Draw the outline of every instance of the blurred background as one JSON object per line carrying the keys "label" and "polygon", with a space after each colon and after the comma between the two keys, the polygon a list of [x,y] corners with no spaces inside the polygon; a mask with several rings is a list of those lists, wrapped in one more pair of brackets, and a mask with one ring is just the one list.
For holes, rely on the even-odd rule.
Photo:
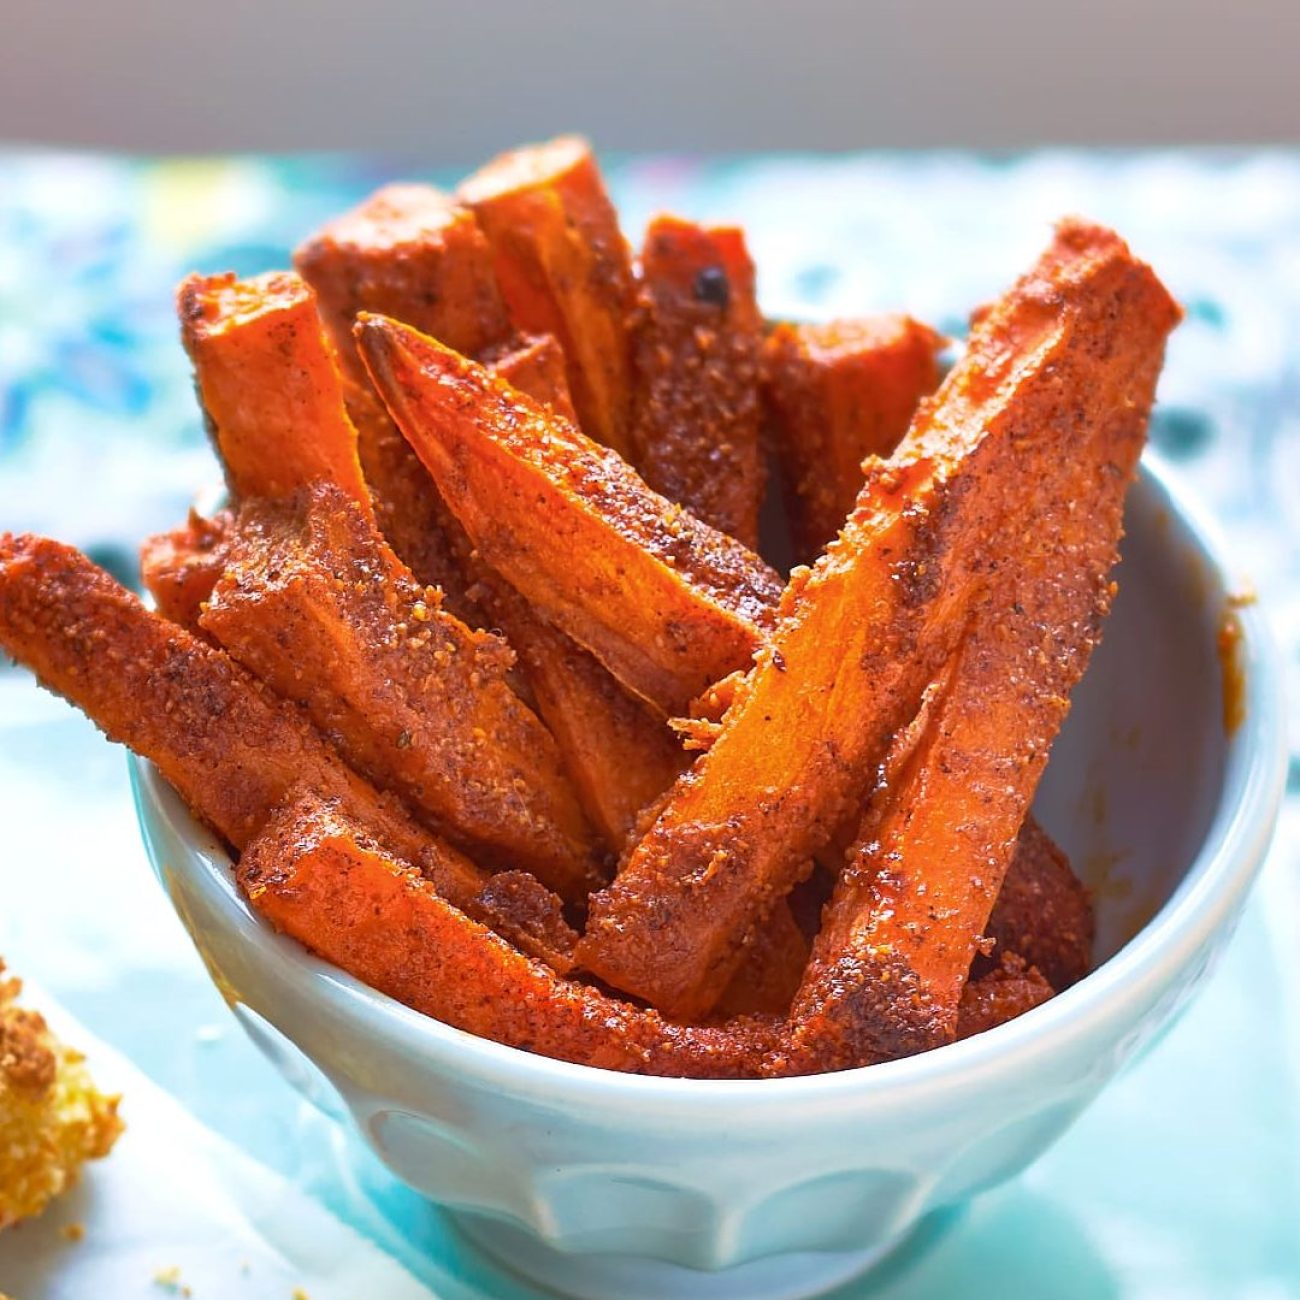
{"label": "blurred background", "polygon": [[163,0],[5,0],[0,5],[0,138],[149,151],[353,149],[394,152],[460,167],[519,139],[581,128],[603,149],[724,151],[946,146],[1004,149],[1047,143],[1111,144],[1276,142],[1300,139],[1300,102],[1295,73],[1300,17],[1297,0],[988,0],[978,5],[949,0],[799,0],[658,0],[637,4],[607,0],[503,0],[449,4],[442,0],[232,0],[202,5]]}

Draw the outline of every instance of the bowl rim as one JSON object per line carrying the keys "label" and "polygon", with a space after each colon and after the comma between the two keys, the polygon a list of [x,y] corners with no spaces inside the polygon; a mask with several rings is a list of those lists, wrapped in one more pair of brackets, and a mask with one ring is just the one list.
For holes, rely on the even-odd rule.
{"label": "bowl rim", "polygon": [[[1017,1072],[1056,1050],[1063,1040],[1086,1033],[1168,982],[1203,946],[1256,876],[1274,832],[1287,770],[1281,661],[1264,612],[1256,601],[1232,598],[1251,589],[1231,568],[1218,526],[1174,486],[1175,473],[1150,452],[1143,459],[1134,489],[1150,493],[1170,517],[1169,542],[1186,546],[1203,567],[1221,616],[1231,609],[1241,626],[1239,651],[1246,692],[1245,716],[1228,740],[1218,805],[1199,850],[1177,887],[1153,917],[1110,958],[1075,985],[1022,1016],[980,1034],[918,1055],[842,1071],[784,1078],[714,1080],[632,1074],[551,1058],[489,1040],[434,1019],[374,989],[275,931],[254,913],[236,886],[231,858],[194,819],[152,763],[130,754],[136,811],[147,844],[149,818],[160,817],[190,849],[189,865],[201,872],[200,885],[216,891],[232,928],[242,923],[250,942],[270,947],[281,977],[296,984],[299,992],[329,1001],[332,1012],[429,1060],[454,1056],[456,1067],[507,1094],[525,1093],[533,1099],[702,1106],[735,1120],[734,1107],[743,1102],[747,1114],[798,1103],[881,1102],[894,1093],[915,1101],[921,1092],[968,1087],[1013,1064]],[[161,877],[179,866],[154,862]]]}

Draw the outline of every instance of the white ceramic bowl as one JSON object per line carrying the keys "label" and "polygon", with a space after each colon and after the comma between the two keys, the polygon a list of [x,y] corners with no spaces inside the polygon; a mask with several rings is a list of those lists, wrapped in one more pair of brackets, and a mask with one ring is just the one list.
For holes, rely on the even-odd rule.
{"label": "white ceramic bowl", "polygon": [[400,1179],[450,1210],[470,1237],[541,1282],[586,1296],[809,1294],[881,1258],[926,1214],[1015,1175],[1057,1138],[1125,1062],[1171,1023],[1228,939],[1274,827],[1284,774],[1280,670],[1260,613],[1249,605],[1233,613],[1242,630],[1234,678],[1245,717],[1227,729],[1219,635],[1234,588],[1204,530],[1172,496],[1162,474],[1148,466],[1131,495],[1119,601],[1055,751],[1036,808],[1098,894],[1100,967],[1080,984],[1012,1023],[922,1056],[835,1075],[767,1081],[697,1081],[632,1077],[554,1061],[475,1038],[409,1010],[310,955],[258,920],[235,889],[229,858],[146,763],[134,767],[140,822],[151,859],[220,988],[266,1054],[323,1108],[349,1116],[363,1139]]}

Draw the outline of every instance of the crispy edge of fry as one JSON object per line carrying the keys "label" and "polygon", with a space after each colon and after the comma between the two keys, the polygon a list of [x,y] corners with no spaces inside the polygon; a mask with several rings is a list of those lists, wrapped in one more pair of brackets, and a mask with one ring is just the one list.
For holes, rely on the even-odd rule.
{"label": "crispy edge of fry", "polygon": [[1084,978],[1092,970],[1095,933],[1095,917],[1089,891],[1075,874],[1066,855],[1031,814],[1023,824],[1007,871],[984,932],[995,943],[991,958],[976,957],[973,975],[987,974],[1006,953],[1014,954],[1038,970],[1058,993]]}
{"label": "crispy edge of fry", "polygon": [[559,975],[567,976],[574,970],[573,951],[578,936],[564,917],[562,899],[526,870],[504,870],[493,875],[478,894],[470,911],[474,918],[484,922],[521,952],[544,962]]}
{"label": "crispy edge of fry", "polygon": [[440,896],[420,874],[381,849],[330,802],[307,796],[287,804],[246,849],[236,871],[251,904],[279,930],[372,987],[441,1022],[506,1045],[603,1069],[695,1077],[742,1077],[759,1073],[777,1028],[755,1018],[720,1028],[674,1026],[653,1011],[639,1009],[558,975],[542,962],[529,958]]}
{"label": "crispy edge of fry", "polygon": [[712,526],[756,550],[765,471],[760,450],[759,364],[763,324],[755,296],[755,274],[742,231],[734,227],[707,227],[672,216],[658,216],[647,227],[641,254],[640,277],[632,328],[633,395],[630,439],[637,467],[649,486]]}
{"label": "crispy edge of fry", "polygon": [[372,508],[358,457],[357,432],[346,412],[337,357],[322,328],[312,290],[297,274],[275,272],[242,281],[232,273],[212,276],[189,275],[176,294],[183,344],[192,362],[200,399],[234,496],[279,496],[322,477],[336,483],[368,513]]}
{"label": "crispy edge of fry", "polygon": [[203,608],[224,568],[233,516],[231,511],[223,510],[208,518],[191,509],[185,525],[146,539],[140,550],[141,580],[153,597],[158,611],[164,618],[192,632],[200,632],[199,621]]}
{"label": "crispy edge of fry", "polygon": [[779,323],[764,340],[762,356],[762,400],[766,427],[776,447],[796,561],[811,562],[837,533],[851,509],[863,481],[862,461],[868,456],[888,457],[906,433],[920,400],[934,391],[939,381],[938,354],[948,341],[929,327],[904,315],[882,315],[820,324]]}
{"label": "crispy edge of fry", "polygon": [[652,492],[620,457],[494,376],[488,370],[391,319],[362,315],[357,326],[358,340],[377,387],[484,559],[545,615],[593,653],[629,688],[666,712],[683,712],[690,700],[718,678],[748,663],[772,616],[781,581],[754,553]]}
{"label": "crispy edge of fry", "polygon": [[1057,991],[1036,967],[1014,954],[1006,953],[995,968],[967,981],[962,990],[957,1013],[955,1038],[964,1039],[996,1027],[1020,1016],[1049,1000]]}
{"label": "crispy edge of fry", "polygon": [[322,318],[352,378],[363,385],[368,380],[355,349],[351,330],[358,312],[365,310],[391,315],[471,356],[497,345],[511,334],[510,319],[495,276],[492,249],[472,211],[435,187],[416,183],[394,183],[380,188],[352,210],[326,223],[294,250],[294,266],[315,291]]}
{"label": "crispy edge of fry", "polygon": [[570,135],[503,153],[461,183],[455,194],[472,208],[494,251],[497,278],[516,327],[526,333],[554,335],[564,350],[573,398],[582,428],[591,438],[629,455],[628,424],[630,384],[627,320],[633,299],[632,260],[589,143]]}
{"label": "crispy edge of fry", "polygon": [[381,788],[395,791],[430,829],[464,845],[480,862],[526,868],[571,901],[580,901],[605,879],[592,835],[549,732],[506,683],[514,658],[497,636],[472,630],[440,607],[436,590],[419,585],[370,523],[335,485],[320,483],[284,502],[246,502],[200,626],[241,663],[283,696],[300,704],[354,768]]}
{"label": "crispy edge of fry", "polygon": [[1076,254],[1066,233],[1056,255],[1022,280],[972,339],[971,347],[934,399],[924,404],[895,460],[871,463],[853,515],[812,572],[796,570],[783,600],[779,625],[708,749],[675,787],[655,822],[610,886],[594,897],[577,960],[607,983],[643,998],[675,1017],[696,1019],[708,1012],[733,974],[747,936],[795,882],[807,861],[861,803],[893,736],[915,712],[924,688],[954,651],[986,580],[982,547],[1023,495],[1024,458],[1041,426],[1041,459],[1069,452],[1055,370],[1066,349],[1066,309]]}
{"label": "crispy edge of fry", "polygon": [[879,809],[869,812],[837,885],[795,1006],[796,1045],[832,1068],[910,1054],[950,1040],[956,1032],[959,997],[1052,744],[1109,610],[1125,494],[1140,455],[1166,337],[1182,314],[1152,272],[1111,231],[1066,221],[1036,268],[983,321],[971,349],[997,347],[1001,324],[1021,297],[1060,305],[1063,344],[1042,384],[1056,411],[1043,407],[1035,428],[1024,427],[1021,468],[1033,496],[987,542],[997,576],[969,627],[946,689],[897,787]]}
{"label": "crispy edge of fry", "polygon": [[480,889],[486,877],[465,857],[415,825],[400,806],[352,773],[300,713],[217,648],[144,608],[137,598],[75,549],[41,537],[0,535],[0,645],[37,675],[43,685],[80,707],[111,740],[120,741],[154,763],[195,813],[238,850],[254,836],[289,790],[305,784],[336,797],[391,848],[418,865],[447,897],[468,902]]}

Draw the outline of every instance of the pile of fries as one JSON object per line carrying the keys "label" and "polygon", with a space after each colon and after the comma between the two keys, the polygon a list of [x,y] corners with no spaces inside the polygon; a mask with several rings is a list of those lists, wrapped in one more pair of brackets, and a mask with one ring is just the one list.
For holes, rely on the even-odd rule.
{"label": "pile of fries", "polygon": [[145,543],[142,570],[156,613],[69,547],[30,536],[0,538],[0,645],[156,766],[237,855],[238,882],[267,921],[371,985],[444,1022],[515,1047],[607,1069],[702,1077],[773,1076],[857,1067],[932,1048],[1019,1015],[1088,972],[1093,922],[1087,894],[1029,810],[1038,780],[1110,605],[1122,516],[1177,305],[1114,233],[1073,219],[1005,298],[977,313],[966,349],[940,384],[941,337],[908,317],[878,317],[814,326],[764,321],[742,231],[655,218],[634,261],[588,145],[569,137],[503,154],[448,195],[423,185],[390,185],[304,242],[289,273],[189,277],[178,292],[182,334],[229,490],[228,507]]}

